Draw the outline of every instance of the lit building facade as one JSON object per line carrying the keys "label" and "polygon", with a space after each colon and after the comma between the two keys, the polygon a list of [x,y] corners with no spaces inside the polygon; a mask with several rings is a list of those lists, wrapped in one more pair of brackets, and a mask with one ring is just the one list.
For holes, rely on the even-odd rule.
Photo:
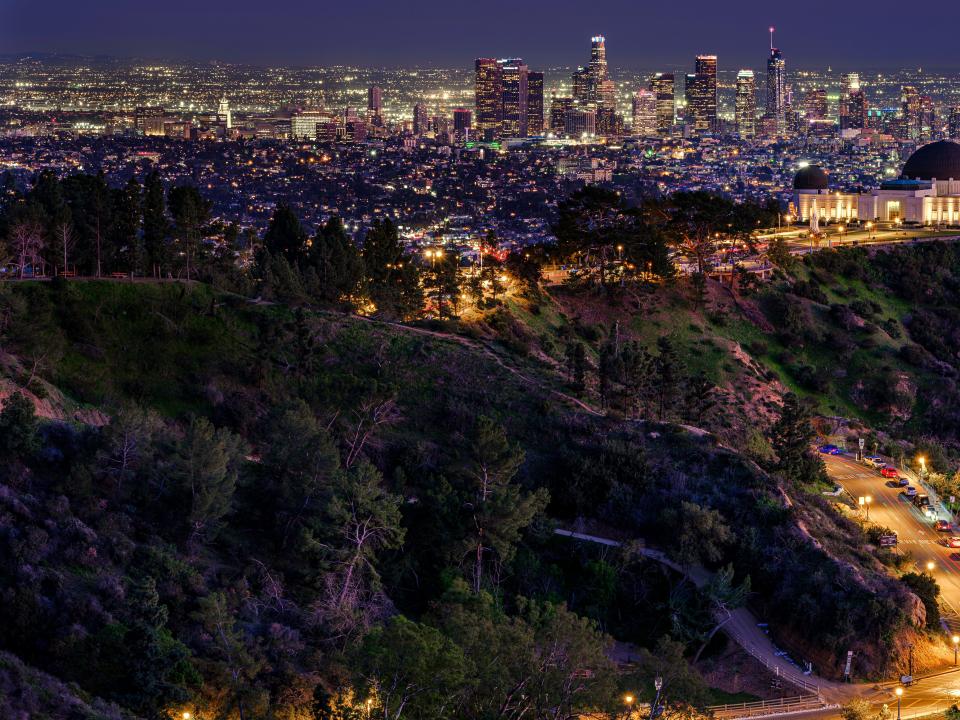
{"label": "lit building facade", "polygon": [[657,118],[656,122],[658,133],[669,133],[675,124],[676,117],[675,96],[675,77],[673,73],[658,73],[651,79],[650,88],[655,93],[657,106],[656,112]]}
{"label": "lit building facade", "polygon": [[801,169],[795,177],[793,203],[800,220],[805,222],[816,216],[821,223],[855,220],[929,225],[960,224],[960,144],[949,141],[939,141],[921,147],[908,159],[899,178],[883,182],[879,189],[866,193],[845,193],[831,190],[827,173],[821,168],[812,166]]}
{"label": "lit building facade", "polygon": [[754,71],[747,69],[743,69],[738,72],[736,83],[735,110],[735,120],[737,133],[743,138],[750,138],[756,136],[756,88]]}

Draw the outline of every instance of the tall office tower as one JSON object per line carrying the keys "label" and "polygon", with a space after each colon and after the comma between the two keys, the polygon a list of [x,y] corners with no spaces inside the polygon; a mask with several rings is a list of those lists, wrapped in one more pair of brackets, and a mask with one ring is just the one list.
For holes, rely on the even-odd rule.
{"label": "tall office tower", "polygon": [[673,73],[658,73],[651,79],[650,88],[656,96],[657,110],[657,130],[662,133],[668,133],[675,123],[675,79]]}
{"label": "tall office tower", "polygon": [[227,129],[232,128],[232,112],[227,98],[224,94],[221,98],[218,105],[217,116],[217,121],[224,124]]}
{"label": "tall office tower", "polygon": [[368,116],[372,118],[377,118],[382,116],[382,89],[378,86],[369,86],[368,91],[367,106]]}
{"label": "tall office tower", "polygon": [[413,133],[416,135],[421,135],[425,133],[429,130],[429,118],[426,105],[418,102],[414,105],[413,112]]}
{"label": "tall office tower", "polygon": [[657,95],[652,90],[640,89],[634,93],[632,101],[632,134],[641,137],[650,137],[655,135],[657,131]]}
{"label": "tall office tower", "polygon": [[922,103],[921,96],[914,86],[903,86],[901,93],[901,111],[900,115],[903,139],[920,140],[922,123]]}
{"label": "tall office tower", "polygon": [[544,134],[544,76],[542,72],[527,72],[527,136],[539,136]]}
{"label": "tall office tower", "polygon": [[573,97],[558,97],[554,95],[551,100],[549,128],[552,133],[559,136],[565,134],[566,128],[566,115],[574,107],[575,101]]}
{"label": "tall office tower", "polygon": [[572,75],[573,98],[577,104],[586,104],[591,102],[591,78],[590,69],[586,67],[579,67]]}
{"label": "tall office tower", "polygon": [[859,73],[852,72],[844,75],[843,84],[839,105],[839,117],[841,130],[852,129],[862,129],[867,127],[867,104],[865,92],[861,88]]}
{"label": "tall office tower", "polygon": [[589,66],[592,88],[592,101],[610,108],[615,107],[615,84],[609,78],[604,36],[597,35],[591,38],[591,58]]}
{"label": "tall office tower", "polygon": [[466,134],[468,133],[472,126],[472,114],[470,110],[463,108],[455,108],[453,111],[453,122],[454,130],[459,133]]}
{"label": "tall office tower", "polygon": [[501,135],[505,137],[526,137],[528,120],[528,69],[521,59],[516,58],[501,61],[502,84],[501,91],[502,116],[500,130]]}
{"label": "tall office tower", "polygon": [[951,139],[960,140],[960,106],[955,106],[950,109],[948,123],[948,135]]}
{"label": "tall office tower", "polygon": [[615,105],[615,84],[609,79],[604,36],[597,35],[591,38],[591,57],[588,65],[579,67],[573,74],[572,78],[574,99],[580,104],[598,104],[612,109]]}
{"label": "tall office tower", "polygon": [[738,72],[736,81],[735,114],[736,129],[741,138],[753,138],[756,134],[756,88],[754,71],[747,69],[743,69]]}
{"label": "tall office tower", "polygon": [[812,89],[805,94],[803,101],[802,110],[804,118],[808,122],[826,119],[828,112],[828,104],[826,91],[822,89]]}
{"label": "tall office tower", "polygon": [[160,107],[139,107],[135,109],[134,124],[136,129],[145,135],[156,136],[161,136],[165,134],[164,125],[164,108]]}
{"label": "tall office tower", "polygon": [[767,62],[766,105],[766,115],[774,120],[778,135],[786,131],[786,102],[785,61],[781,51],[774,46],[774,28],[770,27],[770,54]]}
{"label": "tall office tower", "polygon": [[688,119],[692,121],[694,131],[698,133],[708,133],[714,131],[717,126],[717,55],[699,55],[696,59],[694,75],[687,75],[686,95]]}
{"label": "tall office tower", "polygon": [[937,133],[937,119],[932,97],[928,95],[922,95],[920,99],[920,141],[927,142],[934,140]]}
{"label": "tall office tower", "polygon": [[492,140],[499,134],[502,115],[502,73],[501,66],[495,59],[481,58],[475,61],[475,101],[476,129],[482,139]]}

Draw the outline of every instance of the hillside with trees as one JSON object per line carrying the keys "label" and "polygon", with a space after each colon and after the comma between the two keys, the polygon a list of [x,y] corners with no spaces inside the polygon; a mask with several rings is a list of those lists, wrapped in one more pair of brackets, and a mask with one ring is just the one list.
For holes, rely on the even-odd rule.
{"label": "hillside with trees", "polygon": [[[193,187],[164,188],[154,176],[119,190],[90,175],[60,180],[42,174],[28,192],[6,191],[0,221],[15,279],[0,286],[0,578],[0,651],[10,654],[3,681],[64,683],[64,702],[139,717],[426,718],[574,718],[581,710],[618,711],[625,692],[650,702],[654,676],[665,678],[661,699],[671,714],[699,713],[725,695],[704,680],[703,663],[726,649],[715,618],[716,609],[748,603],[796,657],[837,678],[847,649],[858,653],[857,675],[875,680],[898,669],[903,647],[934,642],[936,590],[887,571],[898,562],[824,497],[824,467],[810,449],[827,416],[840,415],[894,447],[927,442],[946,466],[954,445],[952,333],[960,257],[951,245],[816,254],[802,262],[771,248],[780,272],[765,286],[738,272],[728,284],[707,277],[718,230],[747,237],[770,209],[740,206],[696,192],[629,208],[614,195],[591,191],[571,197],[556,222],[557,245],[514,254],[466,277],[453,253],[413,258],[390,221],[379,222],[356,245],[336,218],[309,230],[282,204],[261,238],[209,219],[209,206]],[[639,543],[664,548],[679,567],[704,566],[716,579],[705,590],[636,552]],[[553,532],[571,526],[623,541],[619,549],[572,541]],[[540,268],[552,262],[576,268],[562,286],[545,287]],[[675,277],[669,254],[680,250],[698,264],[691,277]],[[614,638],[632,647],[632,662],[615,664]],[[81,275],[29,280],[59,265]],[[938,412],[927,412],[917,390],[936,392]],[[936,273],[937,283],[918,291],[915,281]]]}

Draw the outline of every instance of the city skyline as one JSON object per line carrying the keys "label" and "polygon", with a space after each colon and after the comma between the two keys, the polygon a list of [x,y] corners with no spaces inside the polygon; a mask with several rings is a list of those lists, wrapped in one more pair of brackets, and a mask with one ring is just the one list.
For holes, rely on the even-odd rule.
{"label": "city skyline", "polygon": [[[490,14],[509,9],[512,21],[486,33],[466,11],[438,15],[425,7],[407,7],[401,16],[391,12],[387,23],[376,20],[390,12],[386,5],[314,7],[304,3],[281,15],[263,17],[258,4],[244,0],[234,3],[229,14],[174,0],[156,11],[129,7],[115,0],[104,0],[97,15],[63,0],[53,0],[42,7],[16,1],[0,12],[0,46],[7,56],[39,53],[235,62],[270,65],[326,65],[451,67],[459,65],[467,58],[484,56],[507,57],[520,52],[529,64],[545,68],[577,64],[571,49],[586,34],[604,34],[617,51],[610,59],[611,68],[639,68],[682,65],[691,54],[718,54],[721,67],[758,67],[768,26],[777,27],[777,47],[786,48],[793,68],[844,68],[864,70],[909,67],[942,70],[960,67],[960,62],[944,62],[942,48],[949,45],[951,20],[960,19],[960,10],[942,9],[940,22],[932,24],[906,16],[895,24],[864,20],[854,7],[830,6],[831,23],[818,26],[815,33],[788,13],[758,2],[739,3],[737,9],[696,2],[685,13],[662,7],[633,7],[618,1],[585,11],[554,4],[535,3],[516,8],[497,1],[484,8]],[[649,28],[639,36],[625,27]],[[548,32],[529,33],[532,27]]]}

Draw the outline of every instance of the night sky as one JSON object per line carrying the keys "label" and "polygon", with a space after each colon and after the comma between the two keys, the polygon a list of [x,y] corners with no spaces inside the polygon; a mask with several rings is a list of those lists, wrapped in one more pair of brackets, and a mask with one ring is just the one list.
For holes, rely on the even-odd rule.
{"label": "night sky", "polygon": [[606,34],[610,65],[642,69],[689,64],[696,52],[718,53],[721,68],[763,67],[768,25],[777,25],[777,44],[784,50],[789,67],[878,69],[923,66],[932,69],[960,68],[960,2],[904,4],[901,0],[824,0],[659,1],[637,0],[474,0],[470,2],[409,0],[220,0],[0,0],[0,53],[51,52],[267,63],[387,65],[469,66],[474,56],[523,56],[535,68],[583,63],[592,33]]}

